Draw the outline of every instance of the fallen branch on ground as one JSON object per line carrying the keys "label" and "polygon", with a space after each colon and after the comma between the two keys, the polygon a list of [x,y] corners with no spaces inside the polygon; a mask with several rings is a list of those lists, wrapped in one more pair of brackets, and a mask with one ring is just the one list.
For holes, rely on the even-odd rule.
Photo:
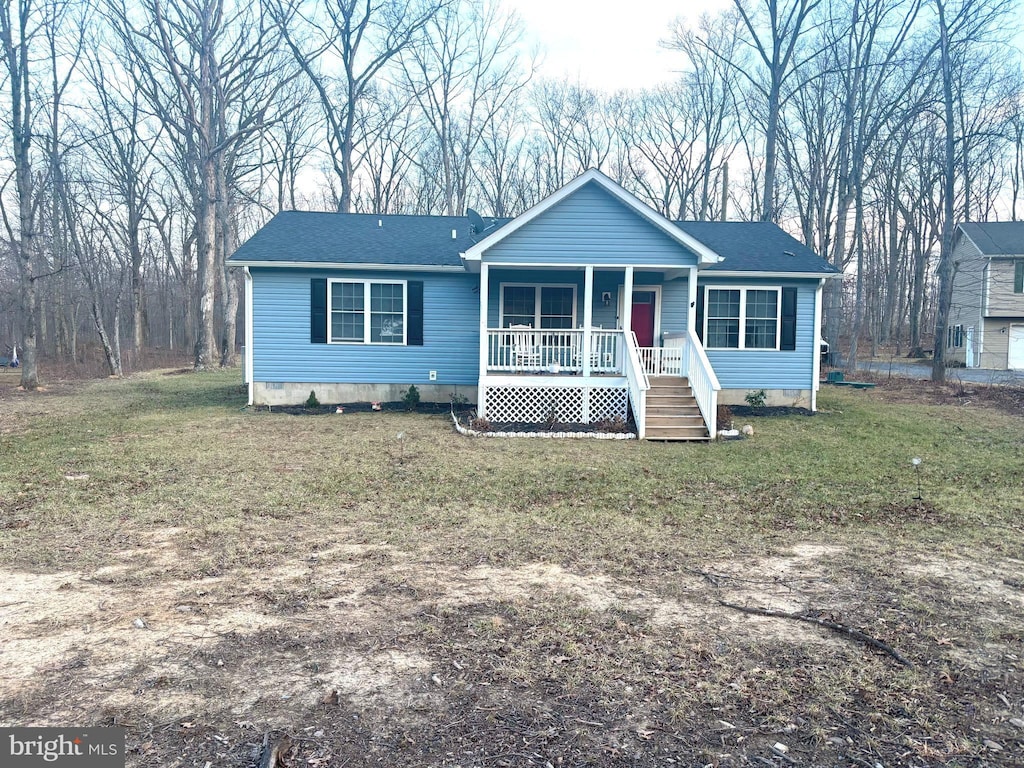
{"label": "fallen branch on ground", "polygon": [[891,646],[865,633],[841,623],[818,617],[800,613],[792,613],[762,608],[743,606],[719,600],[720,605],[750,614],[778,618],[784,618],[807,622],[827,628],[883,651],[907,667],[914,667],[913,663]]}
{"label": "fallen branch on ground", "polygon": [[259,768],[281,768],[283,765],[283,758],[291,748],[291,743],[289,738],[285,736],[278,740],[271,746],[269,736],[269,731],[264,736],[262,757],[259,764]]}

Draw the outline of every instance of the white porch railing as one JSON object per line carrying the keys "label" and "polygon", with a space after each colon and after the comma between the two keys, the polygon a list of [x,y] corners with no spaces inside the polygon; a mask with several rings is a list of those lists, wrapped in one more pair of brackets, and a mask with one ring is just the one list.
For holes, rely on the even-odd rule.
{"label": "white porch railing", "polygon": [[669,342],[675,340],[666,339],[666,346],[660,347],[639,347],[638,351],[644,371],[650,376],[682,376],[683,343],[669,347]]}
{"label": "white porch railing", "polygon": [[[584,369],[583,343],[584,329],[506,329],[487,329],[488,341],[487,373],[559,373],[582,374]],[[593,374],[622,375],[623,343],[623,331],[591,329],[589,370]]]}
{"label": "white porch railing", "polygon": [[646,426],[646,400],[647,392],[650,388],[650,382],[642,361],[635,333],[631,332],[625,343],[626,349],[624,371],[628,384],[629,398],[637,428],[637,436],[640,440],[645,438]]}

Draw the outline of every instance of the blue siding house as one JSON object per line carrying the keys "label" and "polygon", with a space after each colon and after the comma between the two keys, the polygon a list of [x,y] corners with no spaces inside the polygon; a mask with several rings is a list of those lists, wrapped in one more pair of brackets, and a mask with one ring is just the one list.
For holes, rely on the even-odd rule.
{"label": "blue siding house", "polygon": [[229,262],[245,272],[246,349],[244,363],[251,404],[301,403],[313,389],[322,402],[395,401],[413,384],[424,400],[444,402],[459,394],[476,403],[479,416],[494,422],[591,422],[633,416],[640,436],[652,439],[708,439],[716,434],[717,404],[742,403],[748,393],[764,389],[768,404],[816,408],[823,283],[839,272],[772,223],[671,222],[598,171],[590,170],[515,219],[281,212],[236,251]]}

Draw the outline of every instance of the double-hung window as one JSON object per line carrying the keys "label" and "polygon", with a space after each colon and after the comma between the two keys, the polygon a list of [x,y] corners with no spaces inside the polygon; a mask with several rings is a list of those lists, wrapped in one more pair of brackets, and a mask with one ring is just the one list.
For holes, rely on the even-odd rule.
{"label": "double-hung window", "polygon": [[706,290],[705,309],[705,346],[710,349],[747,349],[778,350],[779,344],[781,313],[781,288],[762,289],[748,288],[708,288]]}
{"label": "double-hung window", "polygon": [[330,280],[328,301],[329,311],[329,342],[335,343],[391,344],[402,345],[406,343],[406,312],[407,308],[406,283],[401,281]]}
{"label": "double-hung window", "polygon": [[527,325],[536,329],[570,329],[575,327],[576,297],[576,287],[572,285],[531,286],[506,284],[501,286],[501,327],[506,328],[517,325]]}

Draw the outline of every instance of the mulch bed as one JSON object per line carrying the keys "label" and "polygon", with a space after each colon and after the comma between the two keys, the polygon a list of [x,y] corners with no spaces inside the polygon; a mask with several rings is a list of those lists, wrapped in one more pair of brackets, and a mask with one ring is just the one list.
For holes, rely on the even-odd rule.
{"label": "mulch bed", "polygon": [[[294,405],[254,406],[254,410],[264,412],[283,413],[291,415],[307,416],[336,415],[338,406],[342,408],[344,413],[367,413],[374,412],[371,402],[358,402],[356,403],[322,404],[314,408],[310,408],[303,405]],[[420,403],[413,408],[400,401],[381,403],[381,410],[376,412],[412,412],[428,414],[448,414],[454,409],[450,403]],[[468,415],[471,407],[462,405],[454,407],[455,415]]]}
{"label": "mulch bed", "polygon": [[[611,434],[636,432],[635,424],[631,420],[627,423],[623,422],[620,427],[610,428],[602,422],[598,422],[586,424],[580,423],[566,423],[542,424],[522,422],[489,422],[491,429],[486,431],[505,432],[539,433],[544,432],[557,433],[561,432],[572,433],[598,433]],[[473,429],[480,430],[471,423],[464,424]]]}
{"label": "mulch bed", "polygon": [[774,418],[798,415],[807,416],[812,416],[815,414],[811,410],[804,408],[788,406],[771,406],[757,407],[732,405],[728,407],[734,416],[741,417]]}

